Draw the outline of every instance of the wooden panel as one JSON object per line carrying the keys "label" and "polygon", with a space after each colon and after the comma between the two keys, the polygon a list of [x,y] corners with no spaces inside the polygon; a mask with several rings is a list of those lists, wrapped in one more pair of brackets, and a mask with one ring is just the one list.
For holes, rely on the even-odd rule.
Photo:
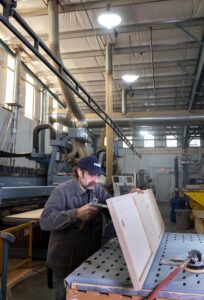
{"label": "wooden panel", "polygon": [[141,289],[150,268],[158,247],[164,231],[164,225],[154,196],[151,190],[145,190],[143,194],[133,193],[108,199],[107,202],[108,206],[116,231],[120,244],[130,275],[133,285],[135,289]]}

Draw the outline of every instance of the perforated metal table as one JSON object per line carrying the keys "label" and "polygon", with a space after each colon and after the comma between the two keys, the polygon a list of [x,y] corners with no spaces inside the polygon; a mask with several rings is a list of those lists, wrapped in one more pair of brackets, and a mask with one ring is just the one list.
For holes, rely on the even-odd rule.
{"label": "perforated metal table", "polygon": [[[107,299],[142,299],[150,293],[162,280],[166,278],[171,271],[177,267],[166,265],[160,265],[161,258],[175,258],[186,259],[189,250],[195,249],[200,251],[204,256],[204,235],[176,233],[164,233],[158,250],[148,275],[143,286],[142,290],[137,291],[133,288],[118,240],[116,238],[111,240],[106,244],[65,279],[66,284],[69,288],[67,293],[70,300],[75,300],[79,299],[88,300],[99,298],[100,300]],[[182,270],[158,295],[158,299],[173,299],[204,300],[204,273],[192,273]]]}

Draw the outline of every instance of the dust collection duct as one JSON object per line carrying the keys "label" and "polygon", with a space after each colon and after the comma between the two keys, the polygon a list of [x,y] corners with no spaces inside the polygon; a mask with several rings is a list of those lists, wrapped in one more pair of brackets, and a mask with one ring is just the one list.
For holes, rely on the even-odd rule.
{"label": "dust collection duct", "polygon": [[[58,9],[58,0],[49,0],[48,3],[48,9],[49,31],[49,47],[52,52],[58,57],[58,59],[62,61],[60,53],[59,38],[59,30]],[[67,103],[66,103],[75,117],[81,124],[81,126],[85,127],[86,125],[85,115],[84,114],[79,107],[79,106],[76,101],[73,92],[60,80],[59,79],[59,83]],[[56,120],[60,122],[67,117],[61,115],[57,116]],[[65,122],[65,120],[62,121]]]}
{"label": "dust collection duct", "polygon": [[[203,125],[204,123],[204,111],[194,112],[189,113],[186,111],[180,111],[178,112],[169,112],[163,113],[163,114],[159,112],[157,113],[154,112],[150,113],[134,113],[134,116],[120,117],[113,116],[113,120],[117,123],[118,126],[127,126],[135,124],[136,125],[152,126],[155,125],[181,125],[185,126],[190,125]],[[101,120],[97,119],[87,119],[88,125],[89,128],[104,127],[104,124]]]}
{"label": "dust collection duct", "polygon": [[59,123],[64,126],[71,127],[73,127],[73,123],[72,123],[70,114],[69,113],[65,114],[64,113],[56,112],[56,115],[55,113],[51,115],[49,115],[49,120],[52,125],[55,123]]}

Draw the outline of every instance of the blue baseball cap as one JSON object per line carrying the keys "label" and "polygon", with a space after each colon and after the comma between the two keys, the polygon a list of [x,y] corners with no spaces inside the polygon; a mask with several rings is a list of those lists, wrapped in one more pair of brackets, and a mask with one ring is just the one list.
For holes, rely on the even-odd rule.
{"label": "blue baseball cap", "polygon": [[87,156],[82,158],[81,158],[78,163],[78,168],[84,169],[85,170],[91,175],[95,175],[99,176],[105,173],[102,170],[100,161],[94,156]]}

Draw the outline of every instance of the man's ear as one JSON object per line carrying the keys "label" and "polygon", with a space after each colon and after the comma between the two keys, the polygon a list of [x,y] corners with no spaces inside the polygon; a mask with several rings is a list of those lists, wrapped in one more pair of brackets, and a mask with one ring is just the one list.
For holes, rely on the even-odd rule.
{"label": "man's ear", "polygon": [[79,168],[76,169],[79,177],[81,178],[83,174],[83,171]]}

